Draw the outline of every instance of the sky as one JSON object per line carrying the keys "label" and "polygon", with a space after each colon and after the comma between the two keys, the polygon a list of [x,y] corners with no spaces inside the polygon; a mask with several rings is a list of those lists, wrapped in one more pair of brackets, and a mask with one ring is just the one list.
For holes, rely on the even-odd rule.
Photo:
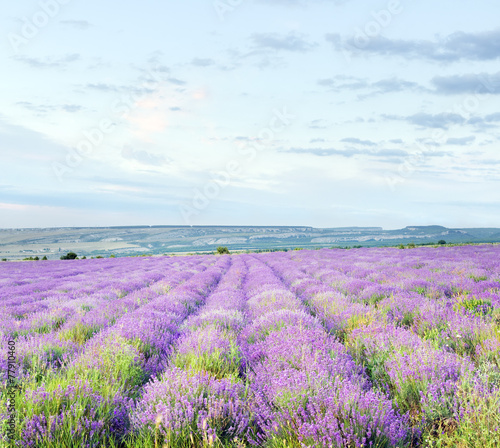
{"label": "sky", "polygon": [[392,229],[413,225],[437,224],[452,227],[500,227],[500,25],[500,3],[496,0],[388,0],[205,0],[167,1],[28,0],[3,4],[0,26],[0,228],[131,225],[291,225],[322,227],[377,226]]}

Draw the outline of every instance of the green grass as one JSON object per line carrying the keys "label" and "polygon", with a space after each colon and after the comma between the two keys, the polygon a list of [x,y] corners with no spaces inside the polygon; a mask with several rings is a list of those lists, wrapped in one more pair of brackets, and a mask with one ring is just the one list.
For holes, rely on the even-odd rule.
{"label": "green grass", "polygon": [[240,374],[240,369],[242,358],[240,350],[235,341],[231,341],[229,351],[223,351],[216,349],[209,353],[205,352],[197,353],[192,352],[183,354],[177,353],[172,360],[172,365],[180,368],[197,372],[207,372],[219,379],[224,378],[238,378]]}
{"label": "green grass", "polygon": [[[138,396],[138,387],[144,383],[145,375],[140,366],[140,358],[137,350],[120,337],[113,336],[90,349],[63,371],[46,370],[42,378],[30,377],[15,393],[16,425],[15,440],[20,441],[29,421],[37,416],[43,420],[42,428],[54,424],[53,429],[46,434],[39,433],[39,440],[36,446],[46,448],[59,447],[78,448],[92,443],[96,446],[104,446],[115,436],[109,432],[114,411],[122,404],[115,400],[117,396],[124,396],[131,399]],[[93,434],[88,424],[99,421],[103,424],[95,428]],[[1,405],[6,404],[6,390],[2,390]],[[64,413],[64,419],[59,421],[61,413]],[[81,429],[75,433],[76,428]]]}

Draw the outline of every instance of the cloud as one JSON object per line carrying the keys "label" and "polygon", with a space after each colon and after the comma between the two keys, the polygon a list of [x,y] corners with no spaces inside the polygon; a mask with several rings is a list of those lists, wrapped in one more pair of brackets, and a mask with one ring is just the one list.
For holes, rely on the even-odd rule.
{"label": "cloud", "polygon": [[306,154],[310,154],[316,156],[322,157],[333,156],[338,155],[336,156],[351,157],[361,152],[357,150],[341,150],[330,148],[290,148],[286,150],[279,150],[277,151],[285,153]]}
{"label": "cloud", "polygon": [[446,142],[446,144],[452,145],[465,146],[475,141],[476,140],[476,136],[468,136],[470,137],[454,138],[449,138]]}
{"label": "cloud", "polygon": [[72,113],[78,112],[79,111],[83,109],[82,106],[73,104],[65,104],[67,105],[62,105],[61,108],[67,112]]}
{"label": "cloud", "polygon": [[104,92],[125,92],[129,94],[140,95],[145,95],[154,93],[155,89],[148,87],[139,87],[147,84],[139,82],[137,84],[127,85],[119,85],[103,83],[89,83],[84,86],[84,88],[89,89],[96,90]]}
{"label": "cloud", "polygon": [[500,121],[500,113],[498,112],[496,113],[490,114],[485,116],[485,121],[490,122],[496,122]]}
{"label": "cloud", "polygon": [[330,78],[317,80],[318,85],[327,87],[331,90],[337,92],[344,90],[363,90],[372,91],[367,94],[360,95],[360,98],[366,98],[370,96],[387,93],[415,90],[426,90],[421,86],[415,82],[400,79],[395,77],[374,82],[370,82],[365,79],[341,75]]}
{"label": "cloud", "polygon": [[316,119],[311,121],[308,127],[312,129],[326,129],[327,127],[327,123],[325,120],[321,119]]}
{"label": "cloud", "polygon": [[453,62],[463,60],[483,61],[500,59],[500,29],[496,30],[474,33],[468,33],[461,31],[456,32],[435,41],[423,40],[390,39],[382,36],[377,36],[372,38],[356,36],[343,40],[339,34],[327,34],[325,38],[332,43],[335,49],[339,51],[347,50],[356,53],[369,53],[377,55],[398,56],[411,60],[416,59],[444,62]]}
{"label": "cloud", "polygon": [[144,150],[136,150],[129,146],[125,146],[122,150],[121,154],[123,158],[141,163],[141,164],[148,165],[156,166],[163,165],[167,163],[165,157],[153,154]]}
{"label": "cloud", "polygon": [[214,60],[209,58],[194,58],[193,60],[192,58],[191,64],[196,66],[203,67],[210,66],[215,64]]}
{"label": "cloud", "polygon": [[279,149],[278,152],[284,153],[307,154],[321,157],[338,156],[349,158],[358,155],[370,156],[374,157],[395,158],[393,157],[400,158],[405,157],[409,154],[405,151],[397,149],[383,149],[378,151],[374,151],[366,149],[343,149],[341,150],[333,148],[301,148],[294,147],[287,149]]}
{"label": "cloud", "polygon": [[317,44],[306,41],[302,35],[294,32],[291,32],[286,35],[280,35],[276,33],[256,33],[252,34],[251,38],[254,44],[257,49],[296,52],[307,52],[313,49]]}
{"label": "cloud", "polygon": [[418,113],[410,116],[404,116],[388,115],[386,114],[382,115],[384,118],[394,120],[405,121],[414,125],[426,128],[433,128],[448,129],[449,125],[461,124],[465,124],[467,120],[462,116],[458,114],[450,113],[429,114],[427,113]]}
{"label": "cloud", "polygon": [[14,56],[13,55],[13,59],[20,62],[28,65],[33,68],[58,68],[65,67],[71,63],[76,61],[80,59],[80,55],[76,53],[72,54],[68,54],[64,56],[60,57],[33,58],[20,55]]}
{"label": "cloud", "polygon": [[85,30],[91,27],[92,26],[88,21],[82,20],[64,20],[60,22],[60,23],[64,25],[67,25],[80,30]]}
{"label": "cloud", "polygon": [[440,128],[445,129],[451,125],[458,124],[463,124],[465,121],[464,117],[458,114],[450,113],[431,114],[423,113],[419,113],[411,116],[407,117],[407,121],[412,124],[417,125],[423,127]]}
{"label": "cloud", "polygon": [[317,81],[318,85],[328,87],[332,90],[339,91],[343,89],[356,90],[368,88],[367,87],[371,84],[364,79],[342,75],[339,75],[331,78],[321,79]]}
{"label": "cloud", "polygon": [[431,81],[435,88],[435,93],[448,95],[455,94],[488,94],[500,94],[500,72],[493,74],[482,73],[478,74],[470,74],[447,76],[440,76],[434,77]]}
{"label": "cloud", "polygon": [[38,105],[31,102],[25,101],[20,101],[15,104],[23,107],[25,107],[24,108],[36,113],[38,115],[42,115],[52,111],[58,110],[56,109],[58,108],[52,105]]}
{"label": "cloud", "polygon": [[169,82],[176,85],[185,85],[186,83],[186,82],[177,78],[176,78],[171,77],[167,79],[168,81]]}
{"label": "cloud", "polygon": [[52,105],[38,105],[31,102],[25,101],[19,101],[21,102],[16,102],[16,104],[34,112],[38,115],[42,115],[59,110],[64,110],[64,111],[73,113],[83,109],[83,107],[79,105],[71,104],[66,104],[58,106]]}
{"label": "cloud", "polygon": [[405,91],[413,89],[418,89],[422,87],[417,83],[396,78],[392,78],[375,82],[371,84],[371,87],[375,88],[377,93],[384,93]]}
{"label": "cloud", "polygon": [[351,138],[345,138],[340,141],[343,142],[349,143],[366,146],[376,146],[376,143],[372,141],[368,140],[363,140],[356,138]]}
{"label": "cloud", "polygon": [[[6,121],[0,115],[0,140],[2,143],[2,150],[0,154],[0,165],[12,167],[13,172],[23,173],[27,167],[33,164],[40,170],[39,161],[50,162],[55,161],[59,157],[64,157],[68,148],[60,144],[53,141],[45,135],[25,127],[11,124]],[[5,162],[10,158],[13,162]]]}
{"label": "cloud", "polygon": [[480,116],[475,116],[470,118],[467,123],[473,125],[477,128],[484,130],[489,129],[494,129],[498,127],[494,123],[500,122],[500,113],[493,113],[482,117]]}
{"label": "cloud", "polygon": [[121,90],[120,86],[110,84],[102,83],[89,83],[84,87],[91,89],[109,92],[117,92]]}

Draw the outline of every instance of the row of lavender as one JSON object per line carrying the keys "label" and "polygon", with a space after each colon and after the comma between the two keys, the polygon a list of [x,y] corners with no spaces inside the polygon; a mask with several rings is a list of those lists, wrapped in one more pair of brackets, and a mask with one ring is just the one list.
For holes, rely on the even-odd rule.
{"label": "row of lavender", "polygon": [[[51,332],[41,334],[9,335],[4,337],[16,337],[19,359],[19,377],[22,387],[16,397],[18,420],[16,427],[18,442],[30,446],[55,446],[67,437],[69,446],[82,446],[82,442],[97,446],[110,431],[121,433],[127,427],[128,409],[139,388],[162,367],[168,357],[171,343],[181,322],[198,307],[211,285],[219,279],[223,269],[214,257],[195,258],[171,261],[171,269],[157,261],[163,278],[149,286],[144,286],[122,297],[101,297],[96,307],[84,313],[77,313],[62,326]],[[66,304],[70,307],[78,300],[78,296],[69,296]],[[64,354],[55,363],[51,363],[54,351]],[[128,270],[122,271],[122,277],[126,277],[132,266],[128,263]]]}
{"label": "row of lavender", "polygon": [[[180,261],[167,259],[136,266],[128,260],[105,264],[103,269],[93,270],[91,264],[87,263],[78,270],[79,287],[72,274],[71,289],[65,276],[59,277],[56,291],[47,291],[42,296],[19,293],[18,301],[12,304],[13,299],[8,296],[16,293],[2,291],[4,295],[0,327],[4,341],[15,339],[18,362],[18,379],[22,378],[26,375],[35,375],[51,367],[58,367],[64,361],[68,361],[74,354],[82,349],[84,344],[101,330],[113,325],[120,316],[145,304],[153,297],[166,293],[171,288],[199,270],[204,268],[199,259],[186,259]],[[43,277],[38,282],[34,281],[30,286],[30,291],[45,290]],[[62,292],[56,292],[62,288],[67,288]],[[20,314],[20,308],[27,312]],[[56,273],[60,266],[55,265]],[[4,368],[0,375],[6,374]]]}
{"label": "row of lavender", "polygon": [[399,414],[385,394],[373,390],[366,374],[354,361],[343,345],[328,335],[318,320],[308,314],[300,301],[266,265],[252,257],[239,257],[215,292],[207,300],[199,314],[188,319],[184,324],[185,332],[177,342],[176,350],[168,368],[159,379],[148,384],[142,397],[132,414],[133,428],[128,441],[128,446],[208,446],[362,446],[394,446],[411,441],[412,433],[406,417]]}
{"label": "row of lavender", "polygon": [[484,247],[443,249],[439,251],[423,249],[403,253],[398,250],[360,250],[334,254],[330,251],[288,254],[274,254],[266,257],[266,261],[304,301],[312,314],[320,318],[325,328],[342,340],[355,360],[366,369],[375,387],[389,394],[399,409],[409,415],[413,426],[427,434],[425,443],[431,445],[434,433],[445,431],[443,438],[452,446],[496,446],[500,441],[498,433],[500,426],[500,355],[499,330],[496,312],[500,303],[500,264],[498,247]]}
{"label": "row of lavender", "polygon": [[[260,255],[150,259],[121,266],[117,259],[93,273],[75,262],[68,276],[55,265],[59,277],[50,289],[40,284],[38,290],[49,292],[41,297],[32,283],[9,284],[9,288],[23,288],[22,304],[10,303],[15,293],[3,291],[3,313],[20,321],[15,328],[3,327],[4,337],[15,338],[21,348],[19,376],[22,386],[15,403],[24,415],[18,421],[15,446],[220,446],[309,446],[354,447],[429,446],[497,446],[500,402],[499,340],[495,309],[499,307],[500,267],[497,247],[399,250],[394,249],[301,251]],[[61,325],[39,323],[48,322],[63,302],[72,309]],[[28,304],[34,311],[21,319],[18,307]],[[93,308],[74,312],[93,296]],[[50,300],[55,291],[66,299]],[[113,281],[112,292],[104,286],[106,281]],[[125,278],[135,276],[135,282],[126,284]],[[46,270],[41,277],[45,282],[50,276]]]}

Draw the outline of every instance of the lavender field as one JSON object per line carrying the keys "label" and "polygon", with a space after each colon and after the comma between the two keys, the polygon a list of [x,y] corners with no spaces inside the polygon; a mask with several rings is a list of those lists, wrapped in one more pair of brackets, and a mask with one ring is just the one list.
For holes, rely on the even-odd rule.
{"label": "lavender field", "polygon": [[[350,447],[500,447],[500,246],[479,246],[401,249],[387,248],[275,252],[262,254],[109,259],[8,263],[0,264],[0,322],[3,352],[0,361],[2,446],[43,447]],[[17,385],[13,403],[8,401],[7,349],[15,343],[14,377]],[[15,406],[14,436],[9,438],[7,404]]]}

